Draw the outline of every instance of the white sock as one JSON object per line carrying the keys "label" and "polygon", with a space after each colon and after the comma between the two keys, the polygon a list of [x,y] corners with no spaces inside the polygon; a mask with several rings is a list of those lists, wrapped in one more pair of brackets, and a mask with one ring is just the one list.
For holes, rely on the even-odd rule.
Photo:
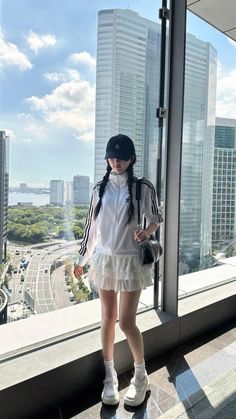
{"label": "white sock", "polygon": [[138,364],[134,363],[135,372],[134,373],[134,377],[140,380],[142,380],[144,377],[146,372],[145,365],[145,361],[142,362],[144,363]]}
{"label": "white sock", "polygon": [[110,378],[115,376],[116,378],[116,372],[114,367],[114,363],[113,359],[109,361],[104,360],[105,372],[105,378]]}

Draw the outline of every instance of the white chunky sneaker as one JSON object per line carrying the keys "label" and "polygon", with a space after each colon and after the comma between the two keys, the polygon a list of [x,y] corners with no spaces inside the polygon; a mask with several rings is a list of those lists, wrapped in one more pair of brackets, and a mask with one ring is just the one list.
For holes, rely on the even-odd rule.
{"label": "white chunky sneaker", "polygon": [[124,399],[124,403],[129,406],[137,406],[143,403],[145,399],[146,395],[146,393],[149,389],[150,388],[149,383],[149,379],[147,375],[148,374],[145,374],[144,378],[140,380],[140,379],[133,377],[131,380],[130,385],[125,395]]}
{"label": "white chunky sneaker", "polygon": [[118,381],[116,376],[112,376],[114,377],[109,377],[105,378],[104,382],[104,386],[103,391],[101,397],[103,403],[107,405],[115,405],[119,403],[119,402]]}

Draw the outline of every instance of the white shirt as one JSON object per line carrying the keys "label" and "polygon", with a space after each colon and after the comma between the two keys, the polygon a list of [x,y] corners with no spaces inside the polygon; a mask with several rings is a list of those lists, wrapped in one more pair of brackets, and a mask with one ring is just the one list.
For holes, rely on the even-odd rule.
{"label": "white shirt", "polygon": [[[102,204],[97,219],[94,219],[94,210],[99,199],[99,189],[101,182],[99,182],[95,185],[92,196],[89,210],[86,221],[84,233],[79,253],[80,257],[79,264],[83,267],[94,252],[111,255],[138,255],[138,243],[134,239],[134,233],[138,228],[137,201],[135,197],[136,189],[136,182],[137,178],[134,178],[132,192],[133,194],[134,216],[128,224],[129,193],[127,182],[128,176],[126,172],[120,176],[112,172],[109,177],[102,199]],[[146,217],[147,225],[154,223],[158,225],[163,221],[162,216],[158,211],[157,199],[154,187],[151,182],[142,177],[140,211],[141,217]]]}

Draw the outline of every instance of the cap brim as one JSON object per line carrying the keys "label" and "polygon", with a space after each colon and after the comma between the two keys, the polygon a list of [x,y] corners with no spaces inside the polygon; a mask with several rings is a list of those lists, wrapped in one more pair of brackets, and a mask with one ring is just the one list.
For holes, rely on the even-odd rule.
{"label": "cap brim", "polygon": [[105,159],[114,158],[121,160],[123,160],[128,161],[131,157],[126,154],[115,152],[117,153],[108,152],[107,154],[106,152]]}

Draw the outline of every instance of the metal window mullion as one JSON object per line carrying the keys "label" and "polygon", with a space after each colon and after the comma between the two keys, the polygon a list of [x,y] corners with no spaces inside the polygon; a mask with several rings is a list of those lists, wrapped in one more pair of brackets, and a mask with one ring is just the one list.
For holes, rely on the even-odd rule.
{"label": "metal window mullion", "polygon": [[[157,156],[156,183],[156,187],[158,202],[161,203],[161,192],[162,182],[161,178],[162,170],[162,162],[163,124],[163,120],[165,116],[164,102],[165,98],[165,85],[166,63],[166,22],[168,18],[167,0],[162,0],[162,7],[159,11],[159,17],[161,20],[161,34],[160,57],[160,71],[159,94],[159,107],[156,111],[156,116],[158,119],[158,149]],[[153,300],[154,308],[158,308],[159,304],[159,292],[160,270],[161,268],[158,260],[154,267],[154,291]],[[160,229],[158,229],[156,233],[156,237],[159,242],[160,240]]]}
{"label": "metal window mullion", "polygon": [[186,31],[186,0],[170,0],[169,48],[167,86],[168,97],[167,102],[167,118],[165,166],[166,170],[164,197],[165,195],[164,224],[164,249],[162,295],[162,310],[167,312],[173,315],[177,315],[178,305],[178,275],[179,253],[179,227],[180,205],[181,167],[182,139],[184,92],[185,45]]}

